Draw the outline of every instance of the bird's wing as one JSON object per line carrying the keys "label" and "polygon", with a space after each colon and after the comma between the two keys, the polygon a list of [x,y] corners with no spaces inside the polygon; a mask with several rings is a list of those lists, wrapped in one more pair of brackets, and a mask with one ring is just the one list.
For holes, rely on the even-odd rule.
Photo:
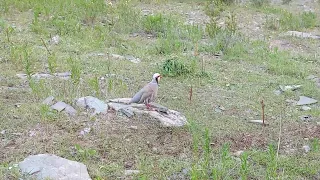
{"label": "bird's wing", "polygon": [[152,94],[152,88],[150,88],[150,84],[148,84],[146,85],[133,96],[129,103],[141,103],[146,99],[151,96],[149,95]]}

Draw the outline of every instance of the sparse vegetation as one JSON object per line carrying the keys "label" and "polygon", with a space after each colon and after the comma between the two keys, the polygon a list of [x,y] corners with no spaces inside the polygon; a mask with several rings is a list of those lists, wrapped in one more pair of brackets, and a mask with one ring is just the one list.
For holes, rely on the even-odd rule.
{"label": "sparse vegetation", "polygon": [[[306,38],[283,36],[282,32],[294,30],[317,34],[319,5],[312,2],[314,12],[308,12],[288,0],[282,0],[283,5],[276,6],[268,0],[251,0],[245,4],[232,0],[178,1],[127,0],[113,1],[96,0],[54,1],[0,0],[0,139],[0,179],[27,179],[19,171],[16,164],[30,154],[51,153],[69,159],[83,162],[88,168],[91,178],[96,180],[121,178],[128,179],[215,179],[319,179],[319,120],[320,112],[318,104],[310,105],[311,110],[305,111],[289,104],[303,95],[320,100],[320,94],[315,78],[308,79],[309,74],[320,78],[319,52],[319,41]],[[129,120],[113,112],[92,116],[86,110],[73,116],[54,110],[41,102],[48,96],[52,96],[73,106],[77,97],[94,96],[103,100],[132,96],[134,91],[156,71],[164,75],[160,82],[158,102],[167,107],[185,113],[189,123],[186,128],[165,128],[144,116],[135,116]],[[260,118],[261,98],[265,102],[267,126],[248,124],[248,120]],[[301,88],[275,95],[274,91],[281,86],[300,84]],[[278,141],[279,119],[282,119],[282,131],[278,150],[273,144]],[[55,73],[71,72],[71,79],[54,77]],[[35,73],[49,73],[51,78],[34,78]],[[140,170],[136,175],[124,175],[124,170]],[[309,114],[312,120],[303,122],[299,117]],[[132,56],[139,58],[140,63],[133,63],[128,60]],[[87,126],[91,127],[90,132],[84,135],[80,133]],[[60,41],[53,44],[50,39],[59,35]],[[192,102],[188,96],[191,86],[193,90]],[[16,74],[26,74],[27,78],[19,78]],[[310,147],[307,153],[303,146]],[[36,132],[31,136],[30,131]]]}

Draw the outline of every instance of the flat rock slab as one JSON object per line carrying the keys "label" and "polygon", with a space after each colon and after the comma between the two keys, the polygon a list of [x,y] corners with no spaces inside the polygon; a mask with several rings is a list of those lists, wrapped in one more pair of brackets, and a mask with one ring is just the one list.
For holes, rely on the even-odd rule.
{"label": "flat rock slab", "polygon": [[174,110],[171,110],[159,104],[155,103],[150,103],[151,107],[155,109],[156,110],[148,110],[144,104],[134,104],[136,103],[128,104],[131,98],[117,98],[119,99],[115,99],[109,100],[108,106],[112,109],[121,112],[129,117],[140,114],[144,114],[154,118],[158,120],[163,126],[172,127],[179,127],[183,126],[188,123],[187,122],[186,117],[179,112]]}
{"label": "flat rock slab", "polygon": [[31,175],[37,179],[42,180],[48,178],[56,180],[91,180],[91,179],[87,171],[87,167],[83,164],[75,161],[68,160],[64,158],[59,157],[55,155],[47,154],[40,154],[36,155],[30,155],[23,161],[19,163],[19,167],[23,173]]}
{"label": "flat rock slab", "polygon": [[95,110],[94,114],[105,113],[107,112],[108,106],[105,102],[97,98],[90,96],[85,96],[87,97],[82,97],[76,100],[76,105],[79,107],[84,108],[88,108],[93,109]]}
{"label": "flat rock slab", "polygon": [[301,105],[307,105],[317,103],[318,101],[314,99],[304,96],[300,96],[300,98],[296,105],[300,106]]}
{"label": "flat rock slab", "polygon": [[287,36],[293,36],[303,38],[319,39],[320,39],[320,36],[316,35],[314,35],[310,33],[295,31],[288,31],[282,35]]}

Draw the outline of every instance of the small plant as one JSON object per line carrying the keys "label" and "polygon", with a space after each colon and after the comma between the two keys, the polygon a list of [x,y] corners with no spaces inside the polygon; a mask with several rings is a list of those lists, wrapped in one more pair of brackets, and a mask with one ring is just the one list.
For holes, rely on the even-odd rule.
{"label": "small plant", "polygon": [[234,13],[229,13],[229,15],[227,17],[226,26],[226,30],[232,34],[234,34],[236,32],[237,28],[236,17]]}
{"label": "small plant", "polygon": [[53,120],[57,117],[56,116],[55,112],[51,110],[51,108],[47,105],[41,105],[40,107],[40,111],[41,119],[44,120]]}
{"label": "small plant", "polygon": [[202,33],[202,28],[197,25],[189,25],[187,26],[186,26],[189,36],[194,45],[194,55],[197,56],[198,54],[198,41],[202,38],[203,32]]}
{"label": "small plant", "polygon": [[32,91],[36,96],[37,98],[41,98],[47,95],[47,90],[43,79],[42,79],[38,81],[36,79],[32,78],[30,78],[29,81],[29,85]]}
{"label": "small plant", "polygon": [[186,64],[181,61],[178,60],[174,58],[175,59],[169,59],[164,62],[162,66],[162,73],[163,75],[172,77],[176,76],[185,75],[191,73],[190,69]]}
{"label": "small plant", "polygon": [[96,96],[100,96],[100,89],[99,80],[97,76],[96,76],[92,78],[89,82],[90,87],[94,90],[95,97]]}
{"label": "small plant", "polygon": [[320,143],[318,138],[313,138],[315,139],[312,139],[311,143],[312,151],[317,152],[319,152],[320,148]]}
{"label": "small plant", "polygon": [[249,169],[248,164],[248,154],[245,152],[243,152],[240,157],[241,161],[241,167],[240,171],[241,177],[242,180],[247,180],[248,178],[248,170],[249,172],[248,167]]}
{"label": "small plant", "polygon": [[5,31],[6,33],[6,35],[8,43],[12,42],[10,41],[10,37],[14,31],[14,29],[10,26],[8,26]]}
{"label": "small plant", "polygon": [[81,67],[79,63],[80,62],[78,62],[72,58],[70,57],[67,61],[70,67],[71,71],[71,78],[74,84],[78,85],[80,81],[81,73]]}
{"label": "small plant", "polygon": [[267,179],[275,179],[277,176],[277,166],[276,151],[276,147],[275,149],[274,145],[269,145],[268,151],[268,155],[267,170],[266,169],[267,175]]}
{"label": "small plant", "polygon": [[146,33],[155,34],[158,36],[160,35],[165,36],[167,32],[172,30],[171,29],[173,25],[173,23],[170,18],[166,18],[161,14],[155,14],[157,15],[152,15],[146,16],[146,17],[143,21],[143,26]]}
{"label": "small plant", "polygon": [[274,30],[279,30],[280,28],[280,24],[278,19],[274,17],[267,17],[266,19],[266,23],[265,25],[267,29]]}
{"label": "small plant", "polygon": [[56,71],[57,65],[57,58],[55,54],[53,53],[51,54],[49,54],[48,57],[48,66],[50,73],[54,73]]}
{"label": "small plant", "polygon": [[221,31],[221,27],[219,26],[218,25],[217,21],[212,19],[211,19],[209,23],[207,24],[206,25],[205,30],[208,35],[210,38],[214,38],[216,35],[217,34]]}
{"label": "small plant", "polygon": [[79,144],[75,144],[75,146],[74,146],[76,151],[77,157],[78,160],[81,161],[85,161],[96,156],[97,155],[97,151],[93,149],[82,148]]}
{"label": "small plant", "polygon": [[22,62],[24,63],[25,74],[26,72],[28,79],[31,79],[31,73],[32,75],[31,64],[32,66],[31,62],[30,55],[27,48],[27,45],[24,45],[23,54],[23,56],[19,58],[22,58]]}

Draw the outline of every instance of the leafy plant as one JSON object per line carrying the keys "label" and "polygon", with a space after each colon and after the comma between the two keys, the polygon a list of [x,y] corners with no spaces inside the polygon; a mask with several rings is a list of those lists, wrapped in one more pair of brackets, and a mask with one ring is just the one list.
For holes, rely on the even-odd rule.
{"label": "leafy plant", "polygon": [[68,63],[70,67],[71,71],[71,78],[74,84],[78,85],[80,81],[81,73],[81,68],[80,63],[73,59],[74,58],[69,57],[67,60]]}
{"label": "leafy plant", "polygon": [[77,158],[81,161],[85,161],[96,156],[97,155],[97,151],[93,149],[85,148],[81,147],[79,144],[75,144],[75,147],[74,145],[77,155],[78,155]]}
{"label": "leafy plant", "polygon": [[185,75],[191,73],[190,69],[186,64],[181,61],[177,59],[173,58],[174,59],[169,59],[165,61],[162,65],[162,74],[165,76],[175,77],[176,76]]}
{"label": "leafy plant", "polygon": [[240,168],[241,179],[244,180],[248,179],[248,173],[249,169],[248,164],[248,154],[245,152],[243,152],[240,157],[241,161],[241,170]]}
{"label": "leafy plant", "polygon": [[48,59],[48,66],[50,73],[54,73],[56,71],[57,65],[57,58],[55,54],[53,53],[51,54],[49,54]]}
{"label": "leafy plant", "polygon": [[97,76],[93,77],[89,82],[89,84],[94,91],[95,95],[96,96],[100,96],[100,89],[99,80]]}
{"label": "leafy plant", "polygon": [[267,173],[267,179],[275,179],[277,176],[277,166],[276,151],[274,145],[269,145],[268,152],[268,156],[267,171],[266,169]]}

